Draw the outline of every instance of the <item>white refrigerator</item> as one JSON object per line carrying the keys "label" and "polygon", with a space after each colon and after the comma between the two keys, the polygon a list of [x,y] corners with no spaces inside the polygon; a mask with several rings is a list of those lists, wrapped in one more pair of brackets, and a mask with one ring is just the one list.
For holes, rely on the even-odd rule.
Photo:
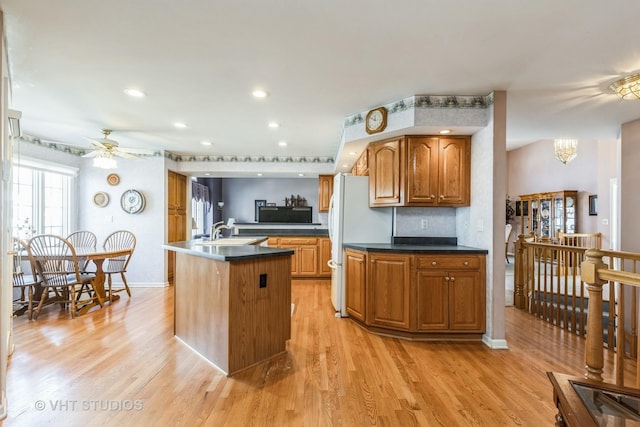
{"label": "white refrigerator", "polygon": [[332,270],[331,291],[331,299],[336,312],[336,317],[346,317],[345,272],[343,262],[343,243],[391,243],[393,220],[393,208],[369,208],[369,176],[354,176],[347,174],[337,174],[334,178],[333,194],[331,198],[328,219],[328,229],[332,247],[331,259],[328,263]]}

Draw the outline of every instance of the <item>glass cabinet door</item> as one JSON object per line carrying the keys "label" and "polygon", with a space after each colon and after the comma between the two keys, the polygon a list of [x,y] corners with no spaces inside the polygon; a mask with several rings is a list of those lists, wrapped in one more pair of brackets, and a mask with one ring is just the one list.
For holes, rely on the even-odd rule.
{"label": "glass cabinet door", "polygon": [[573,196],[566,196],[566,228],[565,233],[572,234],[576,232],[576,198]]}
{"label": "glass cabinet door", "polygon": [[538,200],[531,200],[531,226],[530,232],[534,234],[535,235],[539,235],[538,231],[539,227],[538,228],[539,217]]}
{"label": "glass cabinet door", "polygon": [[552,231],[553,237],[557,237],[557,232],[565,232],[564,213],[564,199],[562,195],[555,195],[553,201],[553,229]]}
{"label": "glass cabinet door", "polygon": [[551,238],[551,220],[552,222],[551,200],[550,198],[540,199],[540,231],[539,235],[543,238]]}

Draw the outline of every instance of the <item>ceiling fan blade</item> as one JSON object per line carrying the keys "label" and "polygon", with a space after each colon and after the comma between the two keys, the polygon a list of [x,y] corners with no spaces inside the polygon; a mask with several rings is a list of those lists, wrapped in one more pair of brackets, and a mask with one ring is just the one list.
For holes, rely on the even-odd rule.
{"label": "ceiling fan blade", "polygon": [[112,152],[112,154],[123,158],[130,159],[139,159],[137,156],[130,154],[119,149],[113,149]]}
{"label": "ceiling fan blade", "polygon": [[95,147],[101,149],[106,149],[107,147],[101,141],[90,138],[87,137],[88,140],[92,142],[90,143]]}
{"label": "ceiling fan blade", "polygon": [[96,151],[92,151],[83,155],[82,157],[87,158],[89,158],[97,156],[100,152],[99,150],[94,150]]}
{"label": "ceiling fan blade", "polygon": [[147,155],[151,155],[155,154],[155,151],[153,150],[141,148],[122,147],[118,147],[118,151],[125,152],[130,154]]}

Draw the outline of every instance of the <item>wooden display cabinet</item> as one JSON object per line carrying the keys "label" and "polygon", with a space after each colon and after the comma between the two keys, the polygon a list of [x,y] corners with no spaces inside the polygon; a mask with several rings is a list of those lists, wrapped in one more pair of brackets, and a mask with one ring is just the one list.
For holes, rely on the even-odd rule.
{"label": "wooden display cabinet", "polygon": [[563,190],[560,191],[519,195],[521,206],[520,230],[521,234],[533,234],[536,240],[543,241],[556,241],[559,232],[570,234],[577,233],[577,195],[579,193],[575,190]]}

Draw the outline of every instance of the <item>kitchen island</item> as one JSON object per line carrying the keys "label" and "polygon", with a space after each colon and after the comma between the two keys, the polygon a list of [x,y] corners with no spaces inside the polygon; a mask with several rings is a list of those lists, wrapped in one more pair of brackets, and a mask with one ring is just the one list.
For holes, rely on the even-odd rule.
{"label": "kitchen island", "polygon": [[462,246],[445,241],[434,244],[422,244],[420,240],[405,239],[404,244],[344,244],[345,258],[346,310],[350,318],[371,332],[414,340],[480,341],[485,330],[486,318],[486,250]]}
{"label": "kitchen island", "polygon": [[286,343],[291,333],[291,257],[293,250],[250,245],[240,245],[228,246],[197,241],[187,241],[163,245],[164,249],[176,252],[174,335],[229,376],[286,351]]}

